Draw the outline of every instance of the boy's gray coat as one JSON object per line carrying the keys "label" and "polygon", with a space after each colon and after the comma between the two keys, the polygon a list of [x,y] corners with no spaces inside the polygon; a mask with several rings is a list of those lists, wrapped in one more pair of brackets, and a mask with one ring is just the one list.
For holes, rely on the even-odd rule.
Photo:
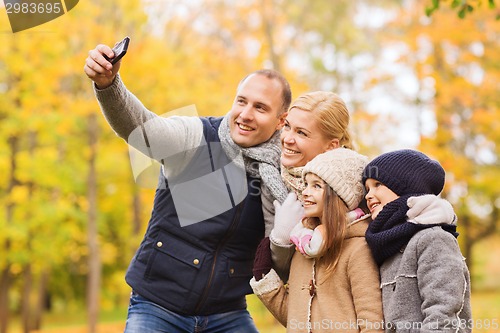
{"label": "boy's gray coat", "polygon": [[470,302],[470,281],[469,272],[455,237],[440,227],[432,227],[421,231],[414,235],[405,248],[397,254],[384,262],[380,268],[384,315],[387,332],[471,332],[472,320]]}

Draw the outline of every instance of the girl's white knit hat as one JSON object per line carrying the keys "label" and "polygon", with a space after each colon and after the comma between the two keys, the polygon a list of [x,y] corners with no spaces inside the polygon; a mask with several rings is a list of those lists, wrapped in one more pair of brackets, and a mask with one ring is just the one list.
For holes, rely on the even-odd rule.
{"label": "girl's white knit hat", "polygon": [[362,181],[362,174],[364,169],[368,163],[368,158],[350,149],[344,148],[337,148],[318,155],[304,166],[302,174],[303,179],[307,173],[311,173],[315,174],[326,182],[346,204],[350,210],[357,208],[365,193]]}

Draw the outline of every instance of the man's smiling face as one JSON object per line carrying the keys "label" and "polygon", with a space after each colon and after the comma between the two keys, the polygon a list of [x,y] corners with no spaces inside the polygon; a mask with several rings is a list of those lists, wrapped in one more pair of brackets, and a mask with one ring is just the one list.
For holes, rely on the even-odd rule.
{"label": "man's smiling face", "polygon": [[257,74],[252,74],[241,83],[238,89],[231,111],[229,127],[231,137],[235,143],[242,147],[250,147],[258,145],[270,139],[273,134],[283,126],[286,112],[281,113],[282,109],[282,88],[278,80],[270,79],[263,75]]}

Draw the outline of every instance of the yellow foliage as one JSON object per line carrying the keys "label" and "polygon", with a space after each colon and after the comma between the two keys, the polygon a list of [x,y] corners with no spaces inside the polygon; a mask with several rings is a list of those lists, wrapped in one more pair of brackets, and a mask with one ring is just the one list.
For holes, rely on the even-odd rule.
{"label": "yellow foliage", "polygon": [[[8,256],[14,260],[16,273],[21,273],[23,260],[36,258],[36,269],[48,268],[61,275],[81,278],[87,272],[87,214],[89,209],[87,179],[90,152],[87,135],[89,114],[99,114],[99,133],[97,162],[99,239],[102,262],[111,268],[109,293],[128,288],[123,281],[124,258],[140,241],[141,235],[132,235],[132,190],[138,190],[140,198],[141,232],[146,228],[154,195],[153,190],[134,187],[125,142],[116,137],[101,115],[90,81],[82,71],[87,52],[99,43],[112,45],[126,35],[132,37],[129,51],[122,61],[120,74],[127,87],[150,109],[159,114],[194,104],[199,115],[223,115],[230,109],[238,82],[250,71],[270,66],[271,48],[276,54],[275,62],[290,80],[294,98],[304,92],[322,87],[320,78],[329,80],[353,95],[352,126],[360,131],[363,148],[374,154],[388,142],[389,128],[397,128],[401,125],[389,116],[368,113],[367,107],[358,102],[371,98],[362,89],[378,88],[394,80],[379,67],[369,69],[365,72],[344,68],[328,71],[311,66],[306,73],[289,65],[286,60],[291,55],[306,63],[316,51],[331,47],[338,48],[331,57],[336,61],[359,51],[362,34],[356,31],[349,1],[336,1],[334,12],[330,1],[239,2],[203,0],[195,12],[188,12],[186,17],[175,15],[161,25],[147,24],[141,1],[91,1],[79,1],[75,9],[57,19],[26,32],[16,34],[0,33],[0,189],[6,189],[12,171],[19,185],[1,197],[1,208],[13,202],[15,221],[24,221],[9,226],[1,219],[0,247],[6,239],[17,240]],[[422,139],[419,148],[438,159],[448,172],[447,189],[457,184],[468,184],[471,188],[483,186],[491,192],[499,175],[496,169],[485,171],[471,157],[471,143],[484,148],[484,143],[474,141],[480,134],[493,144],[497,156],[500,146],[500,137],[498,45],[499,24],[485,19],[479,11],[466,20],[458,20],[454,11],[440,10],[430,18],[423,17],[423,3],[414,0],[415,8],[404,9],[387,30],[371,36],[382,43],[376,47],[381,51],[388,45],[403,45],[405,50],[398,61],[410,67],[420,80],[433,79],[425,106],[435,114],[437,131]],[[11,136],[20,137],[15,170],[10,170],[10,158],[6,143]],[[485,72],[479,85],[466,74],[475,74],[470,64],[478,65]],[[358,81],[350,77],[368,77],[368,85],[350,90]],[[31,152],[28,138],[31,132],[36,132],[36,144]],[[7,15],[0,15],[0,26],[8,27]],[[198,16],[205,20],[206,28],[198,31]],[[265,22],[272,22],[271,38],[266,34]],[[26,182],[35,183],[31,197]],[[396,40],[389,40],[391,31],[397,32]],[[152,26],[164,34],[152,35]],[[473,44],[484,52],[472,52]],[[7,259],[2,255],[0,259],[1,268]],[[56,245],[57,251],[51,251],[49,245]],[[27,245],[31,245],[34,253],[29,253]],[[334,15],[345,9],[345,15]],[[154,2],[167,7],[167,2]]]}
{"label": "yellow foliage", "polygon": [[29,197],[29,190],[27,186],[23,186],[19,185],[18,186],[14,186],[9,196],[9,200],[11,204],[18,204],[27,202]]}
{"label": "yellow foliage", "polygon": [[117,248],[115,244],[114,243],[102,242],[101,240],[100,245],[101,243],[100,250],[100,255],[102,259],[102,264],[112,264],[116,261],[117,257],[121,255],[122,250]]}

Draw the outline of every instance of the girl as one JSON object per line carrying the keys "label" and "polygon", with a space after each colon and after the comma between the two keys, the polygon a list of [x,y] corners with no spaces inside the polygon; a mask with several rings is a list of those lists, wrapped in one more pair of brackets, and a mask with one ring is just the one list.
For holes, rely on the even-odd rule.
{"label": "girl", "polygon": [[[287,332],[383,332],[383,319],[379,275],[377,266],[372,257],[364,237],[370,218],[357,208],[364,195],[363,187],[361,182],[362,172],[367,162],[366,157],[346,148],[337,148],[318,155],[304,166],[303,173],[305,188],[303,192],[304,211],[305,217],[292,234],[297,249],[292,259],[287,289],[273,269],[258,281],[254,277],[250,283],[255,293],[278,320],[287,327]],[[277,210],[276,219],[282,218],[287,215]]]}

